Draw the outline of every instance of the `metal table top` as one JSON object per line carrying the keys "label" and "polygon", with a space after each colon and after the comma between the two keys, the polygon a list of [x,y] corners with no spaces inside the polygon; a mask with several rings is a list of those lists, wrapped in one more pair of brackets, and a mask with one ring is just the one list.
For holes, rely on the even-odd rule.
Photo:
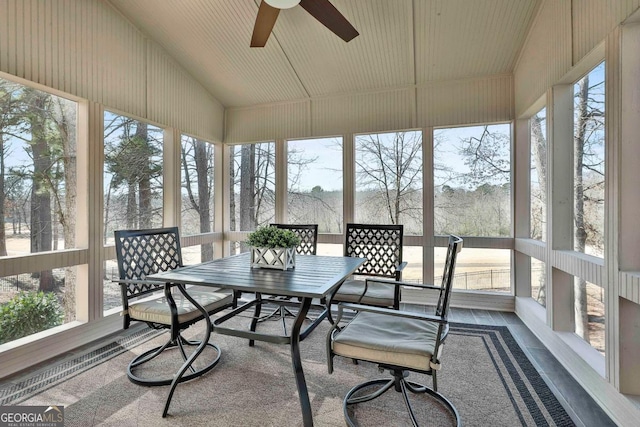
{"label": "metal table top", "polygon": [[256,292],[267,294],[294,297],[301,297],[320,298],[325,297],[338,285],[365,261],[361,258],[334,256],[302,255],[296,255],[296,268],[284,270],[265,268],[251,268],[249,252],[198,264],[183,267],[169,271],[148,276],[146,279],[171,283],[180,283],[231,289],[244,292]]}

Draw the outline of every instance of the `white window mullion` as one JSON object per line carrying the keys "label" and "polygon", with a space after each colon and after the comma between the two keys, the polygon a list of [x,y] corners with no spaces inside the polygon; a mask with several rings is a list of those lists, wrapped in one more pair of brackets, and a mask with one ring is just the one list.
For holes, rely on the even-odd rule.
{"label": "white window mullion", "polygon": [[275,211],[275,223],[287,223],[288,190],[288,155],[287,140],[277,139],[275,143],[275,198],[276,202]]}
{"label": "white window mullion", "polygon": [[355,217],[355,169],[355,140],[354,134],[343,134],[343,173],[344,178],[343,185],[344,190],[343,194],[344,202],[344,213],[343,228],[346,223],[353,222]]}
{"label": "white window mullion", "polygon": [[433,127],[422,128],[423,172],[423,184],[423,252],[423,275],[422,279],[423,283],[431,283],[435,277],[434,258],[434,245],[435,241],[434,234],[434,177],[433,170],[434,166],[433,157],[434,152],[433,143],[434,142],[433,135],[434,130]]}
{"label": "white window mullion", "polygon": [[223,233],[222,241],[214,243],[214,258],[218,258],[230,255],[230,244],[223,234],[230,229],[230,209],[229,196],[232,183],[230,183],[230,150],[228,145],[219,143],[215,143],[214,149],[214,231]]}
{"label": "white window mullion", "polygon": [[[521,119],[516,121],[512,146],[512,162],[513,186],[514,190],[512,194],[513,200],[513,211],[512,222],[514,237],[519,238],[530,238],[530,201],[530,184],[531,180],[530,167],[530,119]],[[531,297],[531,284],[530,257],[515,251],[512,272],[512,280],[515,296],[522,297]]]}
{"label": "white window mullion", "polygon": [[165,128],[163,132],[163,181],[164,185],[163,198],[163,222],[165,226],[174,226],[180,224],[181,202],[181,151],[180,147],[181,141],[181,135],[179,130],[174,128]]}
{"label": "white window mullion", "polygon": [[99,103],[89,102],[79,104],[78,119],[79,128],[78,135],[78,165],[85,165],[78,168],[78,191],[77,242],[78,246],[85,245],[88,249],[88,264],[78,266],[78,276],[76,294],[76,319],[80,321],[92,321],[103,317],[103,295],[104,237],[104,172],[104,109]]}
{"label": "white window mullion", "polygon": [[547,282],[549,289],[547,289],[547,320],[552,329],[558,331],[575,331],[575,326],[573,310],[573,276],[557,268],[554,263],[554,250],[571,250],[573,246],[573,122],[573,85],[556,85],[550,91],[547,130],[548,135],[547,156],[548,173],[547,178],[547,232]]}

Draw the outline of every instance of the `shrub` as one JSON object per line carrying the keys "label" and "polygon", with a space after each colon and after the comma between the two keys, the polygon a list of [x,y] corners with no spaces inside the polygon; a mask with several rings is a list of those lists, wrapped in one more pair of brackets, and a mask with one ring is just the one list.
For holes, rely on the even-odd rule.
{"label": "shrub", "polygon": [[250,245],[255,247],[278,248],[282,248],[295,247],[300,244],[300,238],[291,230],[268,226],[269,227],[261,227],[248,235],[247,242]]}
{"label": "shrub", "polygon": [[56,297],[53,293],[45,293],[41,291],[39,292],[21,292],[6,303],[0,305],[0,344],[14,340],[62,324],[64,313]]}

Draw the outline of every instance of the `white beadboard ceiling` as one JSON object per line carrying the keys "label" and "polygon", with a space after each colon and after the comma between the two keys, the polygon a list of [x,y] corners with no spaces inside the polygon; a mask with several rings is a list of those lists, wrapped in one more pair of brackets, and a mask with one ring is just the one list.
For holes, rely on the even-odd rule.
{"label": "white beadboard ceiling", "polygon": [[239,107],[366,91],[428,84],[433,82],[512,73],[520,51],[540,0],[332,0],[333,5],[360,31],[360,36],[348,43],[342,41],[299,6],[281,11],[271,36],[265,48],[250,48],[249,44],[260,0],[107,0],[145,34],[163,46],[172,56],[226,107]]}

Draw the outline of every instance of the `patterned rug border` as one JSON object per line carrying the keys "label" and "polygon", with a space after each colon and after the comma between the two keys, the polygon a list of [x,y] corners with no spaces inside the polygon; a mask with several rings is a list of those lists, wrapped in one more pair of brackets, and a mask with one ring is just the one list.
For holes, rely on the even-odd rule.
{"label": "patterned rug border", "polygon": [[[527,407],[539,426],[549,425],[531,396],[519,373],[508,355],[507,351],[512,355],[520,370],[531,385],[556,424],[560,426],[571,426],[575,425],[564,408],[551,390],[507,326],[483,325],[451,322],[451,333],[463,335],[484,333],[484,340],[489,339],[498,351],[500,358]],[[16,404],[103,363],[159,335],[159,331],[144,329],[113,341],[101,347],[67,360],[62,361],[6,387],[0,388],[0,405]],[[521,416],[509,390],[505,387],[516,411]],[[495,368],[499,372],[496,362],[494,359]],[[489,346],[485,340],[485,346]]]}
{"label": "patterned rug border", "polygon": [[[507,326],[491,325],[480,325],[451,322],[451,333],[463,335],[471,331],[476,333],[481,332],[487,334],[496,348],[503,364],[517,388],[520,395],[530,413],[534,418],[537,426],[549,426],[547,422],[523,381],[520,374],[506,352],[505,346],[532,387],[547,411],[558,426],[575,426],[575,424],[563,406],[553,393],[551,389],[515,338]],[[505,388],[522,422],[522,417],[509,390]],[[495,333],[500,333],[504,346],[499,340]],[[494,359],[494,366],[497,372],[500,372]],[[485,346],[489,347],[485,341]]]}

